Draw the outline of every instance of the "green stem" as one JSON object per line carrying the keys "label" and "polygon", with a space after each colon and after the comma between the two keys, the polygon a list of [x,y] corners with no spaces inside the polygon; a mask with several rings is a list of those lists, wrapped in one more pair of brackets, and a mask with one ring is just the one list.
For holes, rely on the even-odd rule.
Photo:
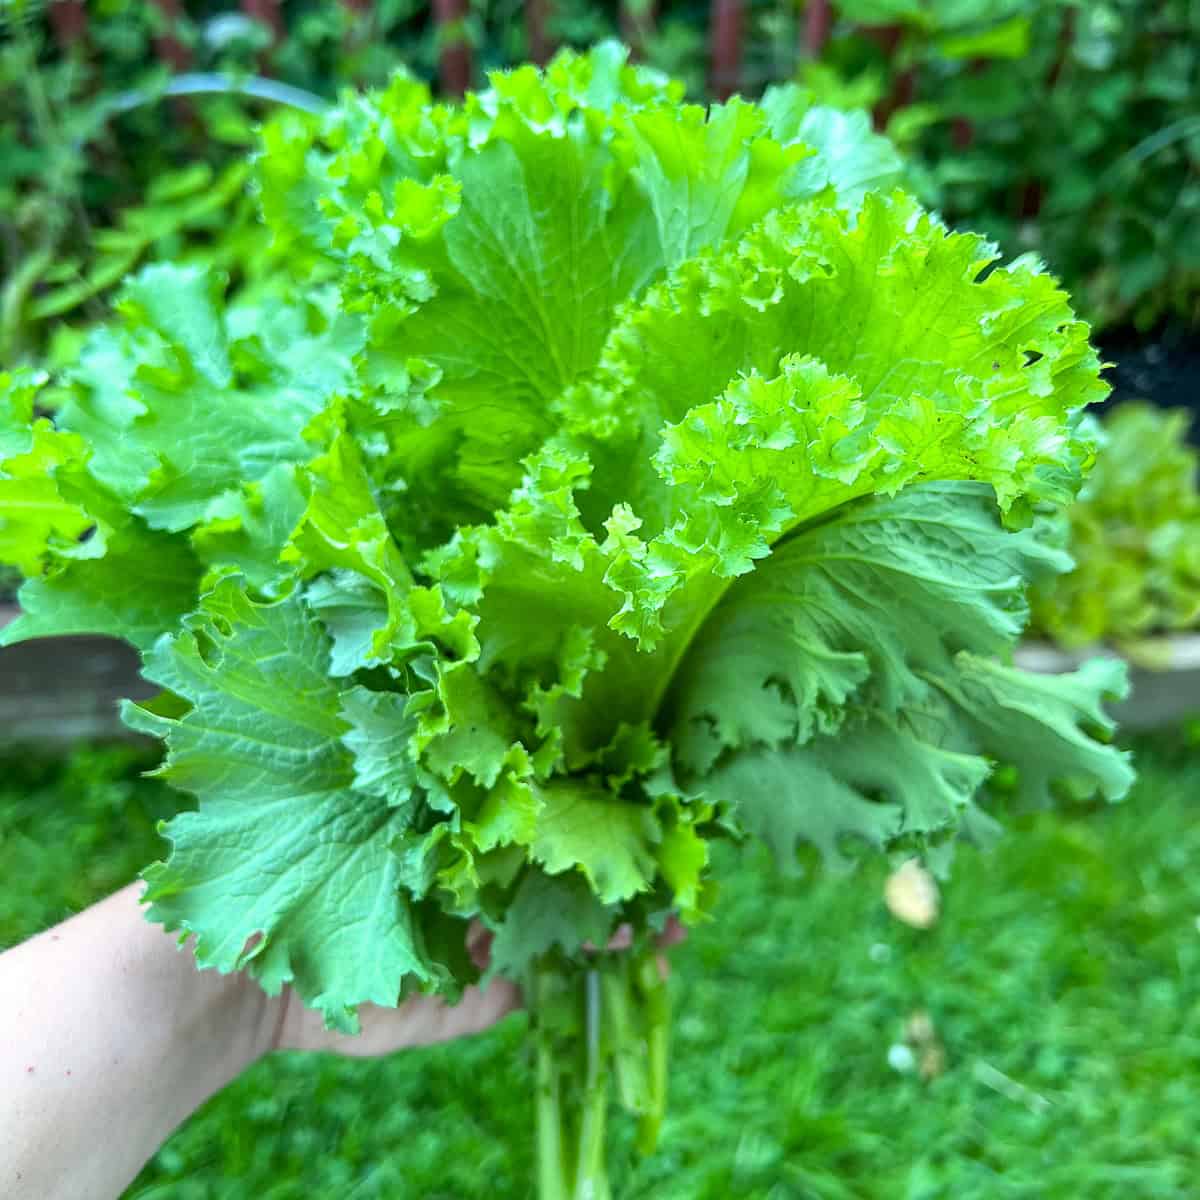
{"label": "green stem", "polygon": [[588,967],[546,957],[534,968],[529,990],[536,1052],[538,1200],[612,1200],[607,1167],[607,1119],[610,1100],[610,1076],[615,1076],[620,1102],[638,1121],[637,1145],[642,1154],[654,1151],[666,1105],[669,1008],[667,985],[659,971],[657,950],[653,945],[627,952],[600,953]]}
{"label": "green stem", "polygon": [[578,1156],[575,1179],[574,1200],[611,1200],[607,1171],[606,1141],[605,1137],[608,1102],[608,1066],[603,1024],[602,995],[599,970],[593,967],[584,978],[585,1029],[587,1065],[579,1133]]}
{"label": "green stem", "polygon": [[540,967],[535,970],[532,990],[535,1027],[536,1058],[537,1170],[539,1200],[570,1200],[571,1192],[568,1182],[564,1157],[563,1121],[560,1078],[554,1050],[554,1038],[547,1019],[555,982],[549,967]]}
{"label": "green stem", "polygon": [[0,362],[11,363],[17,359],[21,344],[26,302],[31,291],[53,260],[56,239],[48,232],[46,242],[35,249],[13,272],[9,280],[0,291]]}
{"label": "green stem", "polygon": [[640,1153],[649,1154],[656,1147],[666,1107],[667,1094],[670,1006],[668,985],[659,968],[656,952],[652,948],[640,955],[634,969],[635,981],[645,1024],[646,1056],[648,1083],[646,1108],[639,1123],[637,1144]]}
{"label": "green stem", "polygon": [[626,1110],[638,1116],[645,1115],[650,1105],[650,1085],[644,1041],[636,1001],[632,989],[632,978],[628,954],[613,955],[602,976],[602,984],[605,1018],[611,1033],[611,1043],[619,1101]]}

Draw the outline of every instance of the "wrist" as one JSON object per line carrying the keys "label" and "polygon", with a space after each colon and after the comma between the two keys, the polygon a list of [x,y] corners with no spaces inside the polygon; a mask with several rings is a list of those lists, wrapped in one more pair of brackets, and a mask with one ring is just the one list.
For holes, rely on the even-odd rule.
{"label": "wrist", "polygon": [[146,990],[146,1001],[160,1014],[159,1021],[148,1021],[147,1037],[156,1034],[167,1044],[174,1044],[176,1061],[184,1070],[191,1104],[199,1104],[269,1052],[273,1032],[271,999],[244,971],[226,974],[197,968],[192,938],[181,946],[177,935],[146,919],[140,901],[141,884],[128,889],[136,910],[138,933],[130,929],[127,944],[131,948],[141,943],[140,961],[134,971]]}

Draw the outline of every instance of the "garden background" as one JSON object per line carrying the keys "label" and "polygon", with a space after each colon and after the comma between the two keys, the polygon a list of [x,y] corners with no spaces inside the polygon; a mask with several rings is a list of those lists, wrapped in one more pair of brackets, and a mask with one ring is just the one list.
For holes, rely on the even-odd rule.
{"label": "garden background", "polygon": [[[1200,305],[1200,4],[1177,0],[1077,4],[1047,0],[862,0],[846,3],[483,3],[445,2],[180,4],[178,0],[22,3],[0,5],[0,365],[66,365],[129,269],[160,257],[210,262],[245,289],[284,270],[257,224],[245,152],[279,99],[306,104],[381,82],[402,65],[452,94],[483,82],[486,71],[619,35],[642,60],[684,79],[697,100],[796,78],[823,104],[864,112],[896,145],[907,185],[954,224],[987,232],[1011,255],[1038,254],[1065,282],[1114,366],[1117,399],[1196,406]],[[1183,717],[1135,742],[1141,781],[1124,804],[1008,817],[1009,836],[987,855],[963,851],[930,929],[900,924],[883,903],[887,863],[866,863],[849,879],[778,880],[756,854],[730,872],[720,918],[674,952],[676,1027],[673,1103],[658,1156],[643,1164],[617,1156],[615,1186],[620,1197],[904,1198],[1188,1197],[1200,1166],[1200,844],[1200,728]],[[180,1129],[129,1191],[129,1198],[524,1197],[533,1087],[518,1016],[476,1041],[367,1064],[282,1055],[256,1068]],[[48,715],[8,736],[0,763],[0,946],[9,945],[117,888],[163,851],[154,822],[187,801],[140,775],[152,763],[144,746],[47,742],[65,726]],[[1181,423],[1129,443],[1075,530],[1091,542],[1082,597],[1135,595],[1130,605],[1046,602],[1044,628],[1061,642],[1128,641],[1193,628],[1200,605],[1200,515],[1192,456]],[[11,650],[0,652],[0,695],[24,705]]]}

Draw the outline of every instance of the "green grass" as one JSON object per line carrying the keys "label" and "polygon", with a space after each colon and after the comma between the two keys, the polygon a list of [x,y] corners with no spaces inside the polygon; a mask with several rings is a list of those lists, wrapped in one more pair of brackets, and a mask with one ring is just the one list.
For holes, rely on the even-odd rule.
{"label": "green grass", "polygon": [[[671,1112],[657,1157],[635,1164],[623,1151],[627,1130],[618,1123],[614,1190],[619,1200],[1056,1200],[1134,1200],[1197,1195],[1200,1145],[1200,755],[1161,741],[1140,753],[1141,783],[1122,807],[1010,817],[1010,834],[992,853],[961,852],[937,928],[924,934],[898,925],[880,903],[885,864],[872,862],[848,879],[780,880],[760,856],[723,855],[720,919],[673,953],[676,1019]],[[509,1200],[530,1196],[532,1086],[520,1015],[481,1039],[366,1063],[293,1055],[261,1063],[177,1131],[127,1194],[127,1200]],[[16,758],[0,763],[0,942],[15,941],[121,884],[157,850],[152,821],[174,802],[160,786],[132,778],[137,764],[127,751],[82,754],[63,767]],[[911,1013],[929,1012],[946,1052],[946,1071],[929,1082],[889,1067],[887,1055]]]}

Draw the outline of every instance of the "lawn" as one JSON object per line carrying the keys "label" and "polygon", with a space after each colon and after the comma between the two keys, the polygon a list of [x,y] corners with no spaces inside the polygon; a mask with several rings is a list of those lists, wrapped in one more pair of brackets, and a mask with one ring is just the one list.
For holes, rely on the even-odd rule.
{"label": "lawn", "polygon": [[[674,952],[673,1106],[657,1157],[635,1164],[619,1145],[614,1180],[618,1200],[974,1200],[1127,1200],[1195,1196],[1200,1160],[1200,754],[1171,735],[1138,747],[1140,785],[1121,807],[1007,817],[1010,833],[992,852],[960,851],[938,926],[924,933],[898,925],[881,903],[884,863],[865,863],[853,877],[781,879],[760,854],[723,854],[720,917]],[[476,1041],[365,1063],[292,1055],[264,1061],[177,1131],[127,1194],[126,1200],[512,1200],[530,1196],[532,1086],[519,1016]],[[176,803],[160,785],[136,777],[140,762],[131,750],[86,751],[58,764],[15,753],[0,762],[0,946],[12,943],[117,887],[159,851],[153,823]],[[901,1049],[907,1021],[927,1012],[945,1069],[926,1081]]]}

